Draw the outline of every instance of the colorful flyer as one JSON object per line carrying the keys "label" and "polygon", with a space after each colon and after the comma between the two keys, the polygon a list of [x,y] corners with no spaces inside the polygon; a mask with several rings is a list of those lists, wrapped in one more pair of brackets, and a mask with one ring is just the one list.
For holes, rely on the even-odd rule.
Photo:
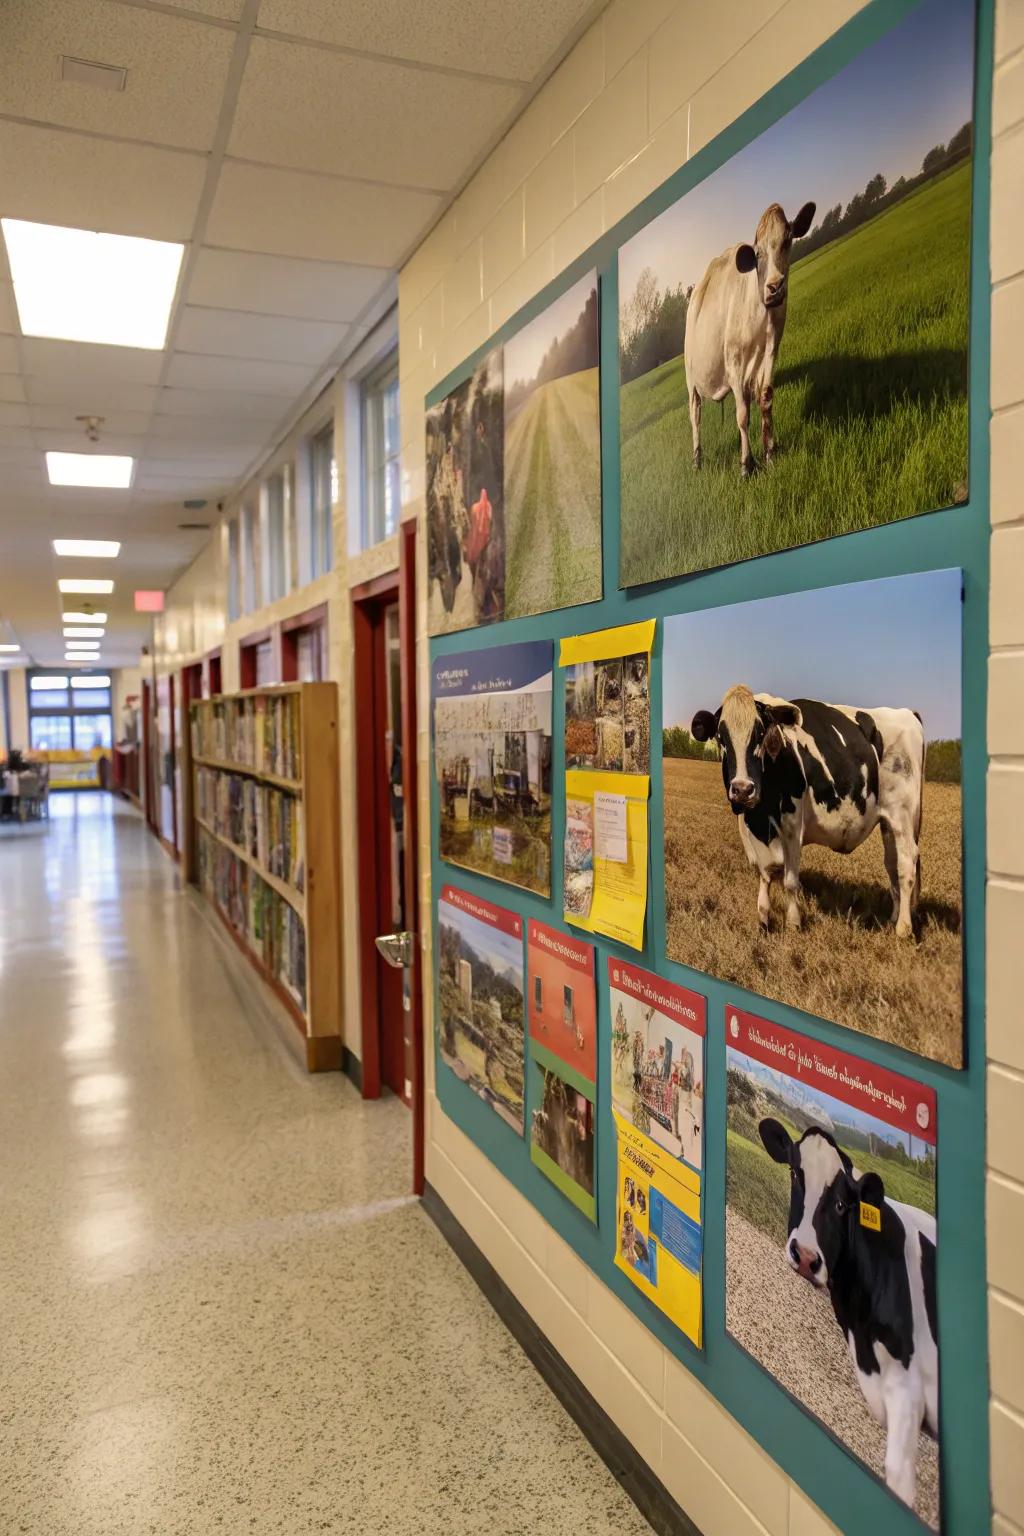
{"label": "colorful flyer", "polygon": [[706,998],[696,993],[612,956],[607,961],[612,1025],[612,1105],[617,1116],[649,1139],[655,1146],[654,1162],[675,1172],[671,1164],[684,1161],[699,1172],[703,1163],[704,1044],[706,1031]]}
{"label": "colorful flyer", "polygon": [[537,1108],[533,1109],[530,1144],[532,1160],[567,1198],[592,1221],[596,1222],[595,1175],[595,1106],[593,1101],[553,1068],[545,1068],[535,1063]]}
{"label": "colorful flyer", "polygon": [[432,667],[432,692],[435,766],[439,801],[439,855],[446,861],[548,897],[551,889],[551,788],[552,642],[537,641],[436,657]]}
{"label": "colorful flyer", "polygon": [[524,1133],[524,999],[522,920],[519,915],[451,886],[444,886],[438,906],[438,1045],[442,1060],[520,1135]]}
{"label": "colorful flyer", "polygon": [[702,1341],[702,1241],[700,1175],[682,1163],[659,1165],[653,1142],[615,1115],[618,1145],[615,1261],[637,1288],[700,1348]]}
{"label": "colorful flyer", "polygon": [[729,1333],[800,1404],[931,1528],[940,1529],[938,1417],[939,1365],[936,1325],[936,1096],[932,1088],[743,1011],[727,1006],[726,1326]]}
{"label": "colorful flyer", "polygon": [[553,1069],[593,1100],[595,1092],[597,1019],[594,946],[531,918],[528,924],[528,974],[530,1053],[541,1065]]}
{"label": "colorful flyer", "polygon": [[650,664],[656,621],[652,620],[561,640],[559,661],[565,672],[566,804],[587,805],[587,818],[593,830],[591,898],[586,908],[569,899],[577,890],[567,879],[563,916],[575,926],[642,948],[646,908],[650,750]]}
{"label": "colorful flyer", "polygon": [[564,848],[564,882],[563,905],[565,913],[585,917],[589,915],[593,891],[594,817],[592,804],[588,800],[571,800],[566,801],[566,824]]}

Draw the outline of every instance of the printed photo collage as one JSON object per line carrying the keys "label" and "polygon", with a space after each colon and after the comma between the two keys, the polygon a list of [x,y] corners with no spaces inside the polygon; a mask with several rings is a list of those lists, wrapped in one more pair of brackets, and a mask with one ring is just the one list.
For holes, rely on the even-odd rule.
{"label": "printed photo collage", "polygon": [[[529,893],[553,909],[550,923],[445,885],[439,904],[439,1056],[529,1147],[529,1161],[607,1237],[616,1268],[695,1345],[701,1346],[706,1032],[726,1041],[725,1079],[706,1085],[726,1147],[725,1320],[727,1335],[928,1527],[940,1529],[936,1091],[913,1074],[912,1059],[963,1069],[962,571],[932,568],[693,610],[689,588],[661,589],[644,620],[602,630],[598,282],[593,273],[488,357],[426,421],[432,634],[597,602],[589,632],[434,655],[430,691],[440,861]],[[620,588],[644,586],[966,503],[974,18],[972,0],[927,0],[619,249]],[[607,1073],[616,1188],[597,1190],[598,1072]],[[870,136],[856,130],[865,81],[902,78],[914,88],[887,94]],[[872,275],[935,230],[927,258],[896,263],[914,294]],[[749,289],[750,338],[729,337],[727,317]],[[763,362],[733,378],[729,358],[758,347]],[[871,1036],[892,1068],[858,1054],[854,1033]],[[882,1291],[901,1297],[894,1317],[877,1318],[872,1307]],[[652,784],[659,794],[661,847],[649,838]],[[561,819],[561,866],[552,851],[552,808]],[[765,150],[779,171],[765,202]],[[699,978],[716,983],[711,1015]],[[556,697],[565,722],[553,744]]]}

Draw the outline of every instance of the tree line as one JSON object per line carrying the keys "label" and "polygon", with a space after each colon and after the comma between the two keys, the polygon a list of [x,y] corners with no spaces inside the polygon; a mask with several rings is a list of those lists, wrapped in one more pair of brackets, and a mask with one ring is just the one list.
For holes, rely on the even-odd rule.
{"label": "tree line", "polygon": [[[681,284],[661,290],[653,268],[643,268],[631,297],[620,309],[620,384],[630,382],[682,353],[688,298],[692,291]],[[881,171],[870,178],[861,192],[855,194],[845,206],[837,204],[828,210],[805,238],[793,244],[793,262],[850,232],[906,196],[932,177],[970,155],[973,139],[971,122],[966,122],[946,144],[936,144],[924,155],[919,173],[909,178],[901,175],[890,187]]]}
{"label": "tree line", "polygon": [[[961,763],[961,741],[957,739],[937,739],[926,743],[925,776],[926,782],[959,784],[962,778]],[[663,729],[663,754],[664,758],[717,761],[719,751],[713,742],[704,743],[695,739],[687,729],[681,726],[672,726]]]}
{"label": "tree line", "polygon": [[555,336],[545,352],[535,376],[532,380],[518,380],[506,387],[505,402],[506,414],[511,417],[533,390],[541,385],[577,372],[599,366],[599,335],[596,287],[589,294],[582,312],[572,326],[561,337]]}

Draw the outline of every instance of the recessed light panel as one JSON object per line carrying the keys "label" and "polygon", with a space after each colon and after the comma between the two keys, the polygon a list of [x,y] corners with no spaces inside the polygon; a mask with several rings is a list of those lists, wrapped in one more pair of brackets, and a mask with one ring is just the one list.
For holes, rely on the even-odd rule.
{"label": "recessed light panel", "polygon": [[63,635],[66,640],[95,639],[103,639],[105,634],[104,628],[99,626],[64,626]]}
{"label": "recessed light panel", "polygon": [[64,624],[78,624],[105,625],[108,617],[107,612],[87,612],[83,610],[64,611],[62,618]]}
{"label": "recessed light panel", "polygon": [[80,595],[95,594],[99,595],[112,593],[114,586],[113,580],[104,578],[60,578],[58,582],[59,591],[64,594],[76,594]]}
{"label": "recessed light panel", "polygon": [[0,646],[0,653],[15,653],[19,651],[21,647],[17,644],[11,643],[2,643]]}
{"label": "recessed light panel", "polygon": [[92,652],[98,652],[100,648],[100,641],[65,641],[66,651],[70,653],[79,652],[87,653]]}
{"label": "recessed light panel", "polygon": [[109,687],[111,682],[109,675],[89,673],[71,678],[70,683],[71,688],[92,688]]}
{"label": "recessed light panel", "polygon": [[5,238],[21,328],[24,335],[155,350],[164,348],[184,245],[3,218],[0,222]]}
{"label": "recessed light panel", "polygon": [[59,452],[48,451],[45,455],[49,481],[52,486],[67,486],[117,489],[130,488],[134,462],[131,456]]}
{"label": "recessed light panel", "polygon": [[119,541],[66,539],[53,539],[52,543],[55,554],[62,557],[114,558],[118,556],[121,546]]}

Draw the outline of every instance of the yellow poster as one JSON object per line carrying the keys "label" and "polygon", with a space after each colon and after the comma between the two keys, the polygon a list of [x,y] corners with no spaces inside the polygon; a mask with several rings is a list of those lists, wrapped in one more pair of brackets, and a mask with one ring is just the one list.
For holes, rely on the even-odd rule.
{"label": "yellow poster", "polygon": [[561,640],[559,661],[565,672],[566,814],[563,909],[566,921],[587,931],[605,934],[633,947],[642,948],[646,905],[650,752],[650,657],[656,620],[647,621]]}
{"label": "yellow poster", "polygon": [[702,1345],[702,1235],[699,1173],[673,1157],[615,1113],[617,1137],[616,1263],[644,1295],[698,1346]]}

